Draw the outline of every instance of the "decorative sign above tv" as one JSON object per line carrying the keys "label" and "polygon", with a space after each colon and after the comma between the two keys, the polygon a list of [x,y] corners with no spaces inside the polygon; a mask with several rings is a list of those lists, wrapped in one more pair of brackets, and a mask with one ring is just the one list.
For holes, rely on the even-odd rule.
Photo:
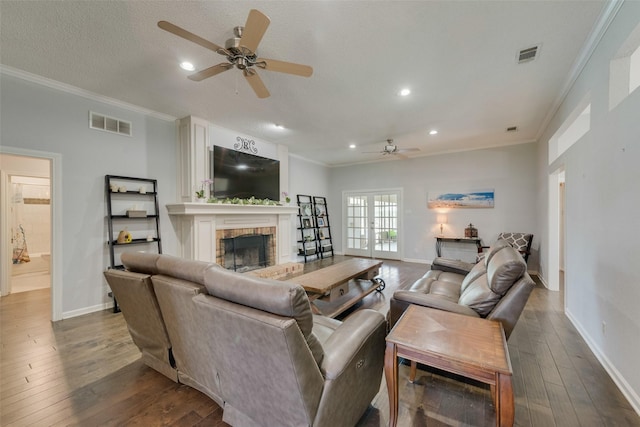
{"label": "decorative sign above tv", "polygon": [[248,152],[252,154],[258,154],[258,150],[256,144],[254,140],[237,136],[236,139],[237,143],[234,143],[234,149],[239,151]]}
{"label": "decorative sign above tv", "polygon": [[[219,199],[234,198],[247,199],[253,197],[257,199],[269,199],[275,201],[280,199],[280,160],[270,159],[241,151],[217,146],[213,146],[211,153],[211,175],[213,179],[213,196]],[[238,143],[242,144],[248,150],[255,153],[257,149],[253,140],[239,138]]]}

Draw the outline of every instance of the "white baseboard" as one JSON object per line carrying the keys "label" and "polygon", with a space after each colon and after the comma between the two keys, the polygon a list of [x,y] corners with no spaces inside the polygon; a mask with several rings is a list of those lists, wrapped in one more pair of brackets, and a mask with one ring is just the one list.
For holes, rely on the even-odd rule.
{"label": "white baseboard", "polygon": [[636,413],[640,416],[640,397],[632,387],[628,383],[603,352],[599,346],[591,339],[591,337],[577,320],[569,311],[565,309],[565,314],[589,347],[603,367],[628,401]]}
{"label": "white baseboard", "polygon": [[400,261],[405,262],[407,262],[423,264],[431,264],[433,260],[418,259],[404,258]]}
{"label": "white baseboard", "polygon": [[548,283],[544,277],[543,275],[537,274],[538,278],[546,289],[549,289],[549,287]]}
{"label": "white baseboard", "polygon": [[67,319],[91,313],[108,309],[113,308],[114,304],[113,301],[105,303],[83,308],[62,313],[62,319]]}

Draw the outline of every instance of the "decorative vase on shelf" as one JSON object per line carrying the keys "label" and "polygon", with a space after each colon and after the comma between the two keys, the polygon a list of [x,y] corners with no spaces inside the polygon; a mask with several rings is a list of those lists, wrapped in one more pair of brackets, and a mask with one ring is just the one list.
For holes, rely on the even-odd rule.
{"label": "decorative vase on shelf", "polygon": [[207,199],[205,198],[196,198],[196,202],[201,203],[206,203],[207,201]]}

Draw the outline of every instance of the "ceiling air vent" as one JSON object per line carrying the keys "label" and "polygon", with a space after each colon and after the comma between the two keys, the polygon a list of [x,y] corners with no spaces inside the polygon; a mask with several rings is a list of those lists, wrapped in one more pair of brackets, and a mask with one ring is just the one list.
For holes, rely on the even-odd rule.
{"label": "ceiling air vent", "polygon": [[95,129],[118,134],[127,136],[131,136],[132,132],[132,126],[131,122],[118,119],[90,111],[90,115],[89,126],[91,129]]}
{"label": "ceiling air vent", "polygon": [[534,46],[532,47],[520,50],[517,56],[518,58],[518,63],[523,63],[533,61],[537,56],[539,48],[539,46]]}
{"label": "ceiling air vent", "polygon": [[517,132],[518,129],[517,126],[513,126],[506,128],[506,132]]}

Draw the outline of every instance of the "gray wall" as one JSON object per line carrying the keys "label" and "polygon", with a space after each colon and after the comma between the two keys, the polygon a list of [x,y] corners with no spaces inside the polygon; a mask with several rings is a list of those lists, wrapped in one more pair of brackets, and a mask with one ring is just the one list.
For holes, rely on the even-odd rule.
{"label": "gray wall", "polygon": [[[4,74],[0,74],[0,104],[2,124],[0,134],[2,146],[60,154],[62,158],[62,255],[54,252],[53,256],[62,256],[63,280],[62,312],[64,317],[98,309],[112,300],[107,296],[108,288],[102,274],[108,265],[107,236],[105,216],[104,175],[109,174],[154,178],[158,179],[161,206],[176,200],[175,123],[163,120],[76,95]],[[133,122],[133,138],[89,129],[88,118],[90,110]],[[177,245],[176,235],[172,229],[165,209],[161,209],[161,228],[164,253],[175,253]]]}
{"label": "gray wall", "polygon": [[290,154],[289,159],[289,194],[293,203],[296,203],[296,195],[301,194],[306,195],[328,197],[329,193],[329,177],[330,169],[326,167]]}
{"label": "gray wall", "polygon": [[[535,213],[536,175],[536,145],[532,143],[514,146],[382,162],[373,164],[356,165],[330,169],[330,212],[332,216],[332,232],[337,251],[343,251],[341,213],[342,191],[403,188],[403,222],[404,226],[403,255],[405,260],[430,262],[435,256],[435,236],[439,234],[439,226],[436,221],[437,211],[427,208],[427,193],[435,191],[459,191],[491,188],[495,190],[495,209],[457,209],[447,213],[448,221],[444,235],[464,236],[464,229],[470,222],[476,227],[485,244],[493,243],[500,231],[518,231],[534,233],[534,248],[537,248],[538,223]],[[529,258],[529,269],[537,270],[537,257]]]}
{"label": "gray wall", "polygon": [[[540,141],[538,161],[540,166],[538,179],[540,192],[538,215],[541,219],[542,241],[541,246],[546,246],[549,227],[547,221],[547,181],[550,173],[564,166],[566,174],[565,300],[566,312],[596,355],[635,407],[640,412],[640,371],[637,366],[640,355],[640,347],[637,340],[640,335],[640,274],[636,264],[640,258],[640,248],[634,234],[640,220],[640,190],[640,89],[637,89],[610,111],[609,106],[609,92],[610,64],[632,32],[636,29],[635,50],[640,42],[640,2],[634,1],[624,3]],[[586,134],[549,167],[547,142],[587,95],[591,101],[591,129]],[[549,267],[543,255],[542,272],[547,277]]]}

